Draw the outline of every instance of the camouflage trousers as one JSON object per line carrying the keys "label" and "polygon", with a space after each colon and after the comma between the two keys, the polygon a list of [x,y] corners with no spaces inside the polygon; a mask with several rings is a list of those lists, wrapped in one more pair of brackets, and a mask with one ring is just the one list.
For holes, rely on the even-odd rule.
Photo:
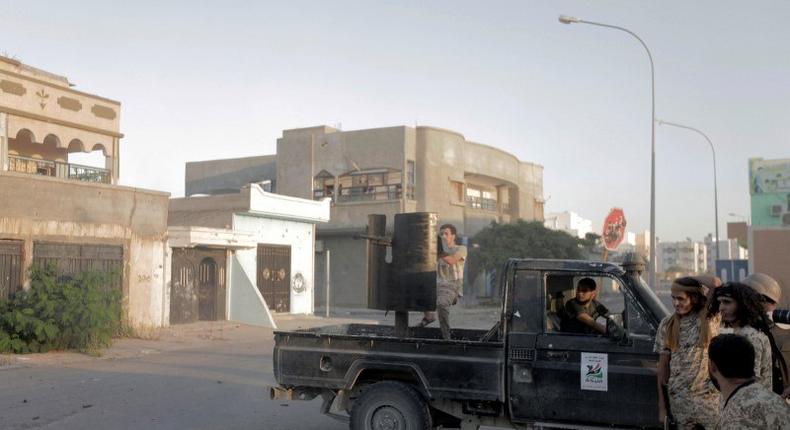
{"label": "camouflage trousers", "polygon": [[451,340],[451,335],[449,319],[450,311],[451,307],[456,304],[458,299],[461,295],[462,281],[446,281],[437,283],[437,289],[436,312],[426,312],[426,317],[431,320],[437,318],[437,313],[443,339]]}
{"label": "camouflage trousers", "polygon": [[686,389],[679,389],[675,390],[670,390],[670,402],[671,410],[680,429],[695,429],[697,425],[702,425],[706,429],[714,429],[718,423],[719,417],[719,396],[718,392],[708,392],[703,394],[693,393]]}

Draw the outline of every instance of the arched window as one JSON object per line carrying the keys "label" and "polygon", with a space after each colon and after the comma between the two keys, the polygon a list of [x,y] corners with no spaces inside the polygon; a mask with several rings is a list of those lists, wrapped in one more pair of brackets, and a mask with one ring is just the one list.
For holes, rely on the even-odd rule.
{"label": "arched window", "polygon": [[320,200],[326,197],[334,199],[334,188],[335,180],[334,176],[325,170],[323,170],[314,177],[313,196],[313,200]]}
{"label": "arched window", "polygon": [[338,177],[338,191],[337,202],[343,202],[354,201],[395,200],[400,199],[402,194],[402,175],[400,170],[390,169],[371,169],[362,171],[354,171]]}

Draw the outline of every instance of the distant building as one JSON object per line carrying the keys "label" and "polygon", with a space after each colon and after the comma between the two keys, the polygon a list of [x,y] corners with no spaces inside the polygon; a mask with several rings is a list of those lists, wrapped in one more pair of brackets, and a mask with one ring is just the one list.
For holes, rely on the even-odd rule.
{"label": "distant building", "polygon": [[672,272],[703,273],[707,272],[707,247],[704,243],[688,240],[677,242],[659,242],[657,247],[658,261],[658,272]]}
{"label": "distant building", "polygon": [[752,225],[756,227],[790,227],[790,159],[765,160],[761,158],[754,158],[749,160],[749,168],[751,203],[751,213]]}
{"label": "distant building", "polygon": [[571,235],[581,239],[583,239],[587,233],[593,232],[591,220],[583,218],[577,213],[569,211],[563,211],[565,212],[551,213],[545,216],[544,225],[548,229],[564,231]]}
{"label": "distant building", "polygon": [[[747,249],[741,246],[736,239],[725,239],[718,241],[718,258],[721,260],[744,260],[748,259],[748,253]],[[705,237],[704,242],[707,248],[707,273],[714,273],[716,270],[716,263],[717,256],[715,242],[710,234]]]}
{"label": "distant building", "polygon": [[751,215],[752,225],[749,229],[748,247],[749,251],[749,273],[762,272],[775,278],[783,288],[783,293],[779,308],[790,307],[790,251],[790,158],[770,160],[752,157],[749,161],[749,186],[751,201]]}
{"label": "distant building", "polygon": [[[395,213],[426,211],[439,213],[439,223],[452,223],[457,227],[459,235],[472,236],[493,222],[508,223],[518,220],[544,221],[543,167],[537,164],[521,161],[511,154],[490,146],[470,141],[458,132],[425,126],[411,127],[402,126],[348,131],[342,131],[326,126],[283,130],[283,136],[277,140],[277,155],[226,160],[216,160],[186,163],[186,194],[219,194],[238,189],[250,182],[267,182],[275,193],[307,199],[331,199],[331,222],[317,226],[317,246],[331,251],[332,298],[336,306],[367,307],[366,275],[364,269],[366,250],[365,243],[353,237],[366,230],[368,214],[385,214],[388,219],[388,231],[392,229]],[[325,269],[317,261],[315,285],[323,286]],[[321,297],[316,297],[316,306],[324,305]]]}
{"label": "distant building", "polygon": [[743,222],[727,222],[727,238],[737,240],[740,246],[744,247],[744,248],[748,246],[748,223],[741,221]]}
{"label": "distant building", "polygon": [[650,257],[650,231],[646,230],[635,234],[635,250],[638,254],[644,258],[649,259]]}

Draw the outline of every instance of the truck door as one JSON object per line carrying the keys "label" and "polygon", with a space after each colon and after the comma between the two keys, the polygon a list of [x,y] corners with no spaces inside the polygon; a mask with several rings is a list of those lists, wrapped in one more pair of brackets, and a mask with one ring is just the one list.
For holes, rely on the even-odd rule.
{"label": "truck door", "polygon": [[[597,273],[544,273],[541,280],[543,304],[533,309],[542,309],[544,314],[540,330],[535,339],[535,352],[530,384],[519,383],[520,375],[513,373],[511,377],[511,398],[517,398],[519,402],[512,402],[512,414],[514,421],[535,422],[560,422],[625,426],[659,426],[657,419],[656,370],[657,355],[652,352],[652,325],[635,323],[640,307],[618,279]],[[563,320],[569,318],[564,311],[567,302],[575,299],[577,281],[589,276],[596,281],[597,300],[609,309],[611,315],[621,315],[625,321],[626,338],[622,341],[615,341],[604,335],[562,332]]]}

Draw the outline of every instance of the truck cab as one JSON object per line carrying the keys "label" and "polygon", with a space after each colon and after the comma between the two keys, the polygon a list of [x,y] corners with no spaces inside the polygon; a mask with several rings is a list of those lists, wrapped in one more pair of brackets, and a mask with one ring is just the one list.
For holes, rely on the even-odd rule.
{"label": "truck cab", "polygon": [[[455,428],[474,429],[481,425],[514,428],[533,426],[565,428],[660,428],[657,405],[656,370],[659,355],[653,352],[656,329],[668,311],[640,277],[637,270],[610,263],[565,260],[511,259],[501,268],[500,285],[503,296],[500,320],[489,330],[452,329],[452,340],[442,339],[438,328],[410,328],[405,336],[397,335],[394,327],[377,325],[337,326],[291,332],[275,332],[274,371],[278,385],[271,389],[271,398],[281,400],[311,399],[319,395],[324,396],[324,412],[335,418],[349,420],[351,429],[398,428]],[[579,279],[590,278],[596,281],[597,300],[609,310],[605,334],[586,334],[563,332],[565,303],[574,298]]]}
{"label": "truck cab", "polygon": [[[507,281],[502,323],[504,328],[507,362],[506,388],[509,413],[512,422],[557,422],[637,427],[659,426],[657,419],[656,367],[658,356],[652,351],[658,323],[669,313],[636,272],[627,273],[621,266],[609,263],[553,260],[511,260],[506,265]],[[565,303],[574,298],[577,282],[587,276],[597,282],[597,298],[610,312],[612,333],[605,335],[570,333],[562,331]]]}

